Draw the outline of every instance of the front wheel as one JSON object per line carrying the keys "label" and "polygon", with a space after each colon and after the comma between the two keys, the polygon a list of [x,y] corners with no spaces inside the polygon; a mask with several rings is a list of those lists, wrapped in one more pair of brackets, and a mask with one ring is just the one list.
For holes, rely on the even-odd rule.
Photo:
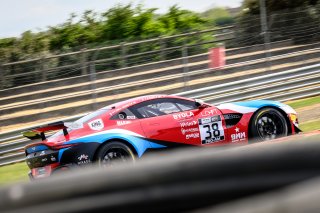
{"label": "front wheel", "polygon": [[285,136],[289,135],[288,134],[288,126],[285,118],[282,114],[282,113],[277,110],[273,108],[264,108],[262,109],[261,109],[253,116],[252,121],[250,127],[251,132],[254,140],[258,141],[262,141],[269,140]]}
{"label": "front wheel", "polygon": [[100,166],[105,167],[112,167],[116,164],[114,163],[120,162],[131,163],[135,161],[135,155],[131,149],[130,147],[123,143],[119,142],[110,142],[105,145],[98,151],[97,156],[97,160]]}

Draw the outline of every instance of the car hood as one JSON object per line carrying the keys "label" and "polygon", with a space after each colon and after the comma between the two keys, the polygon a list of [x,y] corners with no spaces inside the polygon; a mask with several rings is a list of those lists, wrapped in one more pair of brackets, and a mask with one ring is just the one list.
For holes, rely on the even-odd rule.
{"label": "car hood", "polygon": [[296,111],[291,107],[287,105],[277,101],[267,100],[254,100],[252,101],[237,102],[222,104],[216,106],[216,107],[221,110],[227,109],[236,111],[240,113],[247,113],[254,112],[260,108],[265,107],[274,107],[282,109],[282,110],[288,114],[296,114]]}

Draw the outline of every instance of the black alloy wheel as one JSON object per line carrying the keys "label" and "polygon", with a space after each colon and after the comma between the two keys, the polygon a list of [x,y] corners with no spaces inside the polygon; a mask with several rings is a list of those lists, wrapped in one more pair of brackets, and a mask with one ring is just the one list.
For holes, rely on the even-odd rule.
{"label": "black alloy wheel", "polygon": [[97,160],[100,166],[103,167],[112,167],[119,162],[130,163],[134,162],[136,158],[134,153],[133,152],[130,147],[129,148],[126,144],[119,142],[110,142],[105,145],[98,151],[97,156]]}
{"label": "black alloy wheel", "polygon": [[273,108],[264,108],[260,110],[253,116],[250,128],[251,129],[253,138],[258,141],[263,141],[270,140],[288,135],[288,126],[285,118],[282,114],[282,113],[277,110]]}

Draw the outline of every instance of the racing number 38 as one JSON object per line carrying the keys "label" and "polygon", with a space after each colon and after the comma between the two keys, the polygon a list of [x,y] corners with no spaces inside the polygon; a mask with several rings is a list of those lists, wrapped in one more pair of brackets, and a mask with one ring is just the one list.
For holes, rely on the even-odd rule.
{"label": "racing number 38", "polygon": [[201,138],[201,143],[203,144],[207,144],[217,142],[223,140],[224,140],[224,130],[222,124],[221,117],[219,116],[212,116],[214,117],[203,118],[199,119],[199,126]]}

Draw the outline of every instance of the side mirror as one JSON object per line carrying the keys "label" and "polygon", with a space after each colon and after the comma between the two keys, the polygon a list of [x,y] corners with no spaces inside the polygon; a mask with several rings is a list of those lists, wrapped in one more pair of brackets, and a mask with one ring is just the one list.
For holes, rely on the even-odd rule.
{"label": "side mirror", "polygon": [[205,108],[207,105],[204,103],[205,102],[199,99],[195,99],[195,103],[196,107],[201,108]]}

